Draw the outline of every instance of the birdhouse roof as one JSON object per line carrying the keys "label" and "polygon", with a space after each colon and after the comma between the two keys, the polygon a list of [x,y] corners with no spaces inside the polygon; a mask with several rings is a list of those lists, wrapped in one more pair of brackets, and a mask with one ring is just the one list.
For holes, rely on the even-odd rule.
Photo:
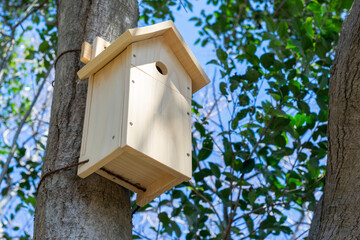
{"label": "birdhouse roof", "polygon": [[132,43],[149,39],[161,36],[165,37],[165,41],[169,46],[177,57],[179,61],[187,72],[192,80],[192,91],[194,93],[210,82],[208,77],[184,40],[180,34],[172,21],[166,21],[161,23],[149,26],[138,28],[129,29],[113,42],[102,52],[93,59],[81,69],[77,73],[80,79],[87,78],[98,71],[109,62],[117,56],[128,47]]}

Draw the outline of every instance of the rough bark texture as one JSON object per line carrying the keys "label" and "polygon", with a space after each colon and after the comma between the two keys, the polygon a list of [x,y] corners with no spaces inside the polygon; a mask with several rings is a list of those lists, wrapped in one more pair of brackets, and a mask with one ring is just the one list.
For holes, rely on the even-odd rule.
{"label": "rough bark texture", "polygon": [[329,109],[328,138],[329,144],[327,168],[323,198],[319,203],[318,208],[315,214],[309,235],[309,239],[360,239],[360,154],[360,60],[360,0],[355,0],[347,18],[343,24],[342,30],[331,72],[329,95]]}
{"label": "rough bark texture", "polygon": [[[132,239],[131,211],[128,191],[108,180],[95,174],[81,180],[76,174],[76,167],[68,171],[53,174],[44,180],[39,189],[35,216],[34,239]],[[61,56],[57,61],[54,93],[51,114],[50,127],[47,146],[45,154],[42,174],[77,162],[79,157],[85,108],[87,87],[87,80],[79,80],[76,73],[83,65],[79,61],[80,52],[71,51]],[[95,37],[99,36],[110,42],[114,40],[128,28],[136,27],[138,18],[138,6],[136,0],[85,0],[79,1],[63,0],[58,2],[58,56],[69,50],[79,49],[84,41],[92,42]]]}

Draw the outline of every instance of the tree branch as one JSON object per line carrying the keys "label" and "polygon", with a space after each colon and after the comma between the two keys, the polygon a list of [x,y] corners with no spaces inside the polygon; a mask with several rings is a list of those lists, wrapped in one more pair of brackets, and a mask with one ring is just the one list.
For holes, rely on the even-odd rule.
{"label": "tree branch", "polygon": [[194,192],[210,205],[210,206],[213,210],[219,220],[220,223],[222,227],[223,230],[224,228],[224,226],[222,221],[213,204],[202,194],[197,190],[193,183],[189,181],[189,183],[194,190]]}
{"label": "tree branch", "polygon": [[25,15],[25,17],[24,17],[20,20],[13,26],[11,26],[11,30],[13,31],[21,24],[32,14],[34,13],[41,8],[44,4],[48,2],[48,0],[43,0],[38,6],[34,8]]}
{"label": "tree branch", "polygon": [[[239,202],[242,189],[242,185],[240,185],[240,187],[233,211],[230,213],[230,217],[229,222],[226,229],[222,239],[225,240],[227,239],[230,233],[231,226],[233,222]],[[252,150],[248,156],[245,160],[246,161],[250,160],[252,156],[255,152],[258,146],[262,140],[267,131],[275,119],[275,117],[272,117],[267,125],[260,135],[258,140]],[[241,181],[243,181],[245,176],[244,172],[241,176]]]}
{"label": "tree branch", "polygon": [[30,115],[33,108],[39,97],[49,75],[53,67],[53,63],[47,70],[46,74],[41,84],[38,89],[37,93],[32,103],[22,119],[20,123],[13,139],[12,144],[11,150],[8,156],[0,176],[0,185],[3,180],[6,174],[10,164],[11,160],[13,157],[18,147],[17,144],[17,140],[21,132],[22,128],[25,124],[27,119]]}

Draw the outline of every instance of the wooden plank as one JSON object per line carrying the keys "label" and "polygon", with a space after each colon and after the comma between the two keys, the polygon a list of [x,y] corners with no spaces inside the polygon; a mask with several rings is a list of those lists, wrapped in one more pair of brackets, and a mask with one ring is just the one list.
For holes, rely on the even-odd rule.
{"label": "wooden plank", "polygon": [[164,35],[167,43],[173,51],[187,72],[190,76],[192,80],[192,88],[193,94],[199,90],[210,82],[210,80],[204,71],[192,52],[178,31],[174,28],[166,32]]}
{"label": "wooden plank", "polygon": [[81,47],[80,61],[86,64],[91,61],[92,55],[92,45],[90,43],[86,42],[84,42]]}
{"label": "wooden plank", "polygon": [[141,207],[152,201],[154,199],[159,196],[163,193],[169,190],[175,186],[181,183],[183,181],[171,175],[167,174],[162,176],[161,176],[147,188],[145,192],[138,192],[137,195],[136,204]]}
{"label": "wooden plank", "polygon": [[[172,89],[177,85],[173,84],[179,79],[182,82],[187,82],[191,86],[190,78],[185,75],[176,76],[176,72],[171,70],[183,67],[173,58],[168,56],[167,66],[172,73],[165,76],[158,73],[153,63],[141,65],[142,71],[135,67],[131,68],[130,79],[134,80],[129,89],[128,125],[126,140],[126,144],[147,156],[155,159],[154,164],[161,163],[159,167],[161,168],[161,164],[190,179],[192,175],[191,142],[191,99],[185,97]],[[139,59],[146,58],[144,50],[139,53]],[[137,61],[132,58],[133,64]],[[164,52],[162,53],[164,56],[168,53]],[[150,43],[149,47],[154,47]],[[167,77],[171,76],[172,80]],[[154,51],[158,51],[155,47]],[[148,76],[151,75],[156,77]]]}
{"label": "wooden plank", "polygon": [[[87,138],[88,134],[89,123],[91,108],[91,103],[93,95],[94,76],[90,76],[89,78],[88,87],[88,91],[87,95],[85,115],[83,129],[82,142],[81,146],[80,157],[88,159],[88,158],[89,157],[85,156],[86,152]],[[95,57],[99,54],[108,46],[109,46],[109,43],[103,39],[99,37],[96,37],[93,42],[93,46],[87,42],[85,42],[82,44],[80,60],[81,61],[85,63]]]}
{"label": "wooden plank", "polygon": [[92,56],[91,59],[93,59],[107,48],[107,47],[111,44],[100,37],[96,37],[93,42]]}
{"label": "wooden plank", "polygon": [[[175,93],[180,94],[189,99],[190,104],[192,95],[191,86],[192,88],[191,80],[188,74],[177,59],[176,55],[173,52],[170,47],[166,44],[165,39],[162,35],[158,37],[131,44],[132,50],[132,55],[138,57],[132,57],[132,62],[131,60],[132,67],[135,67],[142,71],[156,80],[157,78],[164,79],[167,85],[167,87],[174,91]],[[157,68],[160,68],[160,64],[162,68],[163,67],[167,74],[161,74]]]}
{"label": "wooden plank", "polygon": [[136,193],[141,192],[141,190],[140,190],[133,185],[128,183],[129,182],[123,181],[120,179],[111,174],[110,174],[106,171],[102,170],[104,169],[100,169],[96,171],[97,174],[102,176],[124,187]]}
{"label": "wooden plank", "polygon": [[[109,153],[111,153],[121,146],[122,132],[122,120],[124,116],[123,110],[125,98],[125,92],[127,92],[125,84],[129,80],[130,68],[130,56],[128,52],[124,52],[92,77],[91,86],[93,91],[89,92],[86,112],[81,151],[81,155],[90,161],[79,167],[78,175],[82,177],[85,177],[94,172],[109,162]],[[111,156],[117,156],[116,154]]]}
{"label": "wooden plank", "polygon": [[120,157],[105,165],[104,164],[104,168],[109,169],[113,172],[127,179],[134,184],[138,184],[146,188],[149,184],[155,181],[160,176],[167,173],[162,170],[144,161],[140,158],[133,154],[125,150],[124,152]]}
{"label": "wooden plank", "polygon": [[[89,78],[88,85],[86,104],[84,121],[83,128],[81,147],[80,153],[80,157],[79,161],[82,160],[89,159],[89,158],[86,154],[86,149],[88,136],[89,122],[91,110],[91,104],[93,93],[94,78],[92,74]],[[81,61],[86,64],[89,61],[93,58],[93,49],[92,45],[85,41],[82,45],[81,50],[80,61]]]}
{"label": "wooden plank", "polygon": [[85,114],[83,127],[82,140],[81,144],[80,157],[83,157],[87,159],[89,158],[86,155],[86,149],[88,136],[89,122],[91,110],[91,104],[93,93],[93,88],[94,80],[93,76],[90,76],[88,83],[87,97],[86,102]]}
{"label": "wooden plank", "polygon": [[[112,152],[106,156],[99,160],[99,159],[92,158],[88,158],[89,162],[86,163],[82,165],[79,165],[77,175],[82,178],[86,178],[87,177],[111,161],[115,159],[123,153],[123,150],[119,147]],[[87,159],[82,158],[80,158],[79,161],[82,161]]]}
{"label": "wooden plank", "polygon": [[188,181],[192,178],[176,170],[153,158],[135,149],[128,145],[126,145],[121,148],[124,152],[130,153],[133,157],[134,159],[136,158],[140,160],[142,162],[147,165],[147,164],[151,165],[160,171],[166,172],[166,173],[170,174],[179,179],[184,179],[184,181]]}
{"label": "wooden plank", "polygon": [[141,28],[129,29],[117,39],[105,50],[81,69],[77,72],[80,79],[86,78],[100,70],[105,65],[123,51],[126,47],[132,43],[156,37],[164,35],[166,41],[192,79],[192,91],[194,93],[204,86],[210,81],[198,62],[176,28],[171,20],[165,22]]}

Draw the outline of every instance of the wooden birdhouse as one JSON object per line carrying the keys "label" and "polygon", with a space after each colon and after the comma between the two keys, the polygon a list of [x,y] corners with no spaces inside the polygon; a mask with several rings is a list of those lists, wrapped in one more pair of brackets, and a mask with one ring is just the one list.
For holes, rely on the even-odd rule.
{"label": "wooden birdhouse", "polygon": [[137,205],[142,206],[169,189],[184,181],[189,181],[192,176],[191,135],[191,96],[210,81],[175,27],[172,20],[154,25],[128,30],[111,44],[97,37],[92,46],[85,42],[82,48],[81,61],[87,64],[77,73],[80,79],[89,78],[85,118],[83,132],[80,161],[90,160],[78,168],[78,175],[84,178],[95,172],[100,175],[125,187],[137,193]]}

